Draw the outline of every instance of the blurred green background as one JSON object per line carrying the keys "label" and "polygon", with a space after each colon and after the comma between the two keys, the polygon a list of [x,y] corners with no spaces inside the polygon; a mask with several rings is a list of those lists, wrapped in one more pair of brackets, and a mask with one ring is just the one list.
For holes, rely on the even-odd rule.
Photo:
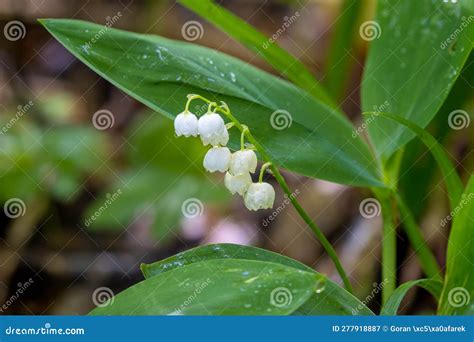
{"label": "blurred green background", "polygon": [[[269,225],[264,222],[273,210],[250,213],[224,190],[221,176],[206,173],[201,165],[205,150],[197,139],[175,138],[171,121],[147,109],[102,79],[73,57],[36,22],[37,18],[54,17],[74,18],[103,23],[120,13],[114,27],[182,39],[181,27],[190,20],[201,21],[205,33],[196,43],[219,49],[272,72],[270,67],[242,46],[173,1],[120,1],[1,0],[0,17],[2,27],[15,20],[21,22],[25,29],[20,39],[12,40],[0,35],[0,199],[4,206],[13,200],[18,204],[19,214],[4,210],[0,215],[0,314],[85,314],[93,307],[93,291],[104,286],[116,293],[141,280],[140,263],[153,261],[201,244],[223,242],[257,245],[295,258],[338,280],[336,272],[318,243],[292,208],[288,207]],[[361,300],[372,292],[373,284],[380,281],[380,218],[366,219],[359,214],[359,202],[371,195],[358,189],[285,173],[292,188],[298,190],[298,198],[333,242],[353,282],[356,293]],[[341,0],[312,1],[228,0],[220,3],[270,36],[297,10],[302,16],[278,39],[278,43],[304,62],[323,82],[332,34],[341,10]],[[430,156],[419,142],[413,141],[406,150],[401,188],[420,220],[429,243],[443,264],[446,231],[439,231],[439,220],[446,215],[446,196]],[[461,132],[449,130],[446,124],[447,113],[459,107],[472,111],[474,78],[471,58],[447,102],[429,128],[447,147],[459,162],[461,175],[472,169],[472,127]],[[368,43],[356,38],[346,49],[350,56],[346,73],[347,85],[340,105],[357,125],[360,121],[359,84]],[[400,280],[404,281],[421,277],[421,271],[404,234],[399,231]],[[403,306],[402,313],[432,312],[435,304],[423,290],[415,290],[407,300],[414,304]],[[363,1],[357,20],[371,18],[376,1]],[[198,203],[198,215],[189,218],[182,211],[183,204],[191,199]],[[101,127],[94,119],[94,113],[104,113],[108,121]],[[33,284],[18,297],[18,291],[30,278]],[[367,303],[376,311],[379,307],[379,296]],[[283,193],[277,190],[276,207],[284,201]]]}

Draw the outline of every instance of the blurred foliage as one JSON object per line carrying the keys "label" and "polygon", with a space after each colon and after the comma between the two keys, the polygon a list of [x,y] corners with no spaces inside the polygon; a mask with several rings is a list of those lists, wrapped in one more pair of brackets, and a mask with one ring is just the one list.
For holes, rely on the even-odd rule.
{"label": "blurred foliage", "polygon": [[90,227],[102,229],[122,230],[122,226],[132,222],[139,217],[145,217],[152,221],[151,228],[155,237],[161,239],[166,237],[183,216],[181,206],[186,199],[195,198],[202,202],[226,203],[231,197],[219,181],[214,182],[210,174],[204,172],[201,164],[205,151],[199,139],[175,139],[172,121],[168,120],[150,112],[146,112],[136,118],[126,134],[127,145],[126,156],[126,166],[123,170],[119,171],[118,180],[109,185],[104,193],[99,196],[90,206],[85,214],[85,218],[90,217],[100,210],[110,193],[115,193],[120,190],[120,194],[93,223]]}
{"label": "blurred foliage", "polygon": [[92,229],[121,230],[142,215],[151,220],[154,236],[160,239],[166,236],[182,218],[181,205],[187,198],[196,198],[203,202],[210,201],[225,203],[231,197],[223,190],[222,182],[212,182],[212,175],[204,173],[201,163],[206,150],[198,139],[175,139],[172,121],[159,117],[151,112],[142,113],[135,118],[124,135],[123,151],[113,153],[114,136],[91,126],[71,124],[72,118],[66,108],[70,107],[73,99],[66,93],[52,97],[38,106],[30,105],[28,111],[5,110],[0,117],[0,123],[4,128],[0,138],[0,197],[2,201],[17,198],[27,201],[34,197],[56,200],[60,202],[72,202],[87,188],[83,186],[92,181],[100,185],[100,194],[89,206],[83,216],[85,220],[101,208],[109,197],[120,189],[119,195],[106,210],[102,210],[96,219],[90,223]]}
{"label": "blurred foliage", "polygon": [[[78,190],[90,174],[103,175],[108,146],[105,137],[93,128],[82,125],[56,125],[50,122],[47,128],[38,123],[36,115],[37,108],[33,105],[29,111],[19,115],[13,110],[5,110],[0,117],[0,123],[3,127],[3,134],[0,134],[0,166],[2,174],[0,178],[0,198],[4,201],[13,197],[24,199],[28,199],[36,195],[53,198],[66,202],[71,200],[78,194]],[[54,113],[54,108],[50,108],[50,113]]]}

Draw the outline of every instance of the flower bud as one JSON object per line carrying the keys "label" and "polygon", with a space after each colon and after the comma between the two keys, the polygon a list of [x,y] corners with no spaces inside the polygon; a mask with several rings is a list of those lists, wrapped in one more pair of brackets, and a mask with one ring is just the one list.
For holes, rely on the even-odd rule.
{"label": "flower bud", "polygon": [[268,209],[273,207],[275,196],[275,192],[273,186],[268,183],[262,182],[260,183],[254,183],[249,186],[244,196],[244,203],[246,207],[250,210]]}
{"label": "flower bud", "polygon": [[212,147],[206,154],[204,158],[203,164],[205,169],[210,172],[220,171],[221,172],[225,172],[228,170],[231,156],[230,150],[226,147]]}
{"label": "flower bud", "polygon": [[198,121],[197,117],[193,113],[184,111],[176,116],[174,123],[175,132],[177,136],[183,136],[187,137],[192,136],[198,136]]}
{"label": "flower bud", "polygon": [[229,168],[229,172],[233,175],[239,175],[249,173],[254,173],[256,169],[257,165],[257,157],[254,151],[250,150],[242,150],[236,152],[232,155]]}
{"label": "flower bud", "polygon": [[201,139],[204,145],[210,144],[213,146],[222,145],[220,146],[224,146],[228,143],[229,137],[228,132],[226,127],[224,121],[221,116],[216,113],[207,113],[199,118],[198,125],[198,131],[201,137]]}
{"label": "flower bud", "polygon": [[227,189],[233,194],[237,193],[241,195],[244,195],[252,181],[250,174],[248,173],[240,175],[234,176],[228,172],[227,172],[224,179],[224,183]]}

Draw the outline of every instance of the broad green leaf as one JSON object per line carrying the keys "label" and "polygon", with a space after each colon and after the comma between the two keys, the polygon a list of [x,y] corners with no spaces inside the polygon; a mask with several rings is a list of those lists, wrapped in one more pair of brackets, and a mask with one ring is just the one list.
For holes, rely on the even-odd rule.
{"label": "broad green leaf", "polygon": [[[329,97],[324,89],[301,62],[278,45],[273,38],[267,37],[245,21],[225,9],[211,0],[179,0],[179,2],[213,24],[239,42],[262,57],[276,69],[282,73],[285,77],[314,96],[321,101],[332,107],[336,107],[332,99]],[[287,21],[296,21],[301,14],[297,11]]]}
{"label": "broad green leaf", "polygon": [[474,252],[474,176],[471,176],[465,191],[458,204],[452,211],[447,219],[453,221],[449,237],[447,254],[446,273],[443,291],[439,305],[439,313],[443,315],[451,315],[474,314],[474,274],[473,270]]}
{"label": "broad green leaf", "polygon": [[[231,244],[217,244],[199,247],[191,249],[168,258],[151,264],[142,264],[141,268],[145,278],[149,278],[177,268],[186,267],[192,264],[209,260],[237,259],[248,260],[257,260],[275,263],[283,265],[322,276],[307,266],[297,261],[276,253],[254,247]],[[309,300],[302,305],[298,309],[294,314],[305,315],[350,315],[354,314],[365,315],[373,315],[372,311],[370,310],[356,298],[332,281],[326,280],[324,284],[320,284],[320,291],[313,293]]]}
{"label": "broad green leaf", "polygon": [[224,244],[214,244],[193,248],[177,254],[168,258],[149,264],[142,264],[141,269],[145,278],[149,278],[168,271],[195,263],[209,260],[234,259],[257,260],[277,263],[305,271],[310,272],[315,272],[311,268],[295,260],[279,254],[259,248],[250,246],[222,243]]}
{"label": "broad green leaf", "polygon": [[[366,144],[358,137],[352,138],[352,125],[338,112],[319,102],[300,88],[234,58],[208,48],[155,36],[135,34],[77,20],[49,19],[40,21],[55,37],[77,57],[96,72],[133,97],[171,119],[184,109],[187,93],[197,93],[217,101],[225,101],[239,120],[249,126],[256,139],[261,143],[276,165],[308,176],[321,178],[345,184],[365,186],[381,186],[378,168]],[[238,148],[239,133],[231,135],[230,147]]]}
{"label": "broad green leaf", "polygon": [[381,311],[381,315],[397,315],[398,310],[401,302],[406,295],[409,290],[415,286],[422,287],[428,291],[438,300],[441,294],[442,287],[443,285],[441,281],[432,279],[419,279],[417,280],[409,281],[399,286],[389,298],[385,305],[383,307]]}
{"label": "broad green leaf", "polygon": [[[427,147],[433,155],[442,173],[447,188],[451,206],[451,210],[457,205],[463,191],[463,185],[456,171],[456,169],[444,150],[444,147],[438,143],[436,139],[420,127],[413,123],[397,115],[386,113],[376,113],[372,115],[380,116],[382,118],[388,118],[395,121],[399,124],[402,125],[417,135]],[[380,120],[384,122],[388,120]]]}
{"label": "broad green leaf", "polygon": [[327,84],[330,93],[335,99],[340,100],[346,88],[351,65],[354,60],[354,54],[353,47],[354,39],[359,30],[356,26],[359,20],[359,15],[363,7],[362,0],[344,0],[336,20],[333,31],[331,35],[331,42],[325,67],[326,73],[325,83]]}
{"label": "broad green leaf", "polygon": [[[424,145],[420,140],[414,139],[404,148],[403,159],[401,167],[403,171],[399,177],[399,191],[413,215],[417,220],[421,218],[426,206],[425,200],[431,191],[431,186],[438,177],[438,170],[436,166],[436,162],[431,154],[427,153]],[[441,145],[445,146],[452,134],[457,134],[457,131],[452,129],[447,123],[446,117],[446,113],[451,113],[456,110],[464,108],[467,101],[472,95],[472,89],[471,85],[474,84],[474,54],[472,51],[468,60],[465,64],[460,76],[457,80],[445,102],[427,128],[427,131],[436,138]]]}
{"label": "broad green leaf", "polygon": [[[460,72],[473,46],[474,36],[474,25],[466,25],[466,20],[474,13],[467,5],[469,1],[448,2],[435,0],[399,1],[381,0],[378,3],[377,13],[373,27],[378,34],[373,37],[364,72],[362,87],[362,103],[363,111],[382,111],[394,113],[424,128],[439,110]],[[386,159],[394,152],[409,141],[415,135],[406,128],[395,123],[378,121],[370,124],[368,130],[377,153]]]}
{"label": "broad green leaf", "polygon": [[279,264],[252,260],[219,259],[200,262],[168,271],[147,279],[125,290],[117,295],[104,306],[94,309],[90,314],[97,315],[208,315],[285,315],[290,314],[307,300],[315,290],[315,287],[321,279],[319,275]]}

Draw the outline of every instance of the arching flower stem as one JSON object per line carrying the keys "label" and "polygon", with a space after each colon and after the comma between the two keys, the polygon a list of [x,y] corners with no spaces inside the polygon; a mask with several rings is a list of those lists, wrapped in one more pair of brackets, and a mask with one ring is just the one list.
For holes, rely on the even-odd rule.
{"label": "arching flower stem", "polygon": [[263,164],[260,170],[259,178],[258,182],[259,180],[260,184],[263,180],[263,176],[267,168],[271,166],[273,164],[270,162],[265,162],[267,163]]}
{"label": "arching flower stem", "polygon": [[242,126],[243,128],[241,132],[241,150],[244,150],[245,148],[245,136],[249,130],[247,126],[243,125]]}

